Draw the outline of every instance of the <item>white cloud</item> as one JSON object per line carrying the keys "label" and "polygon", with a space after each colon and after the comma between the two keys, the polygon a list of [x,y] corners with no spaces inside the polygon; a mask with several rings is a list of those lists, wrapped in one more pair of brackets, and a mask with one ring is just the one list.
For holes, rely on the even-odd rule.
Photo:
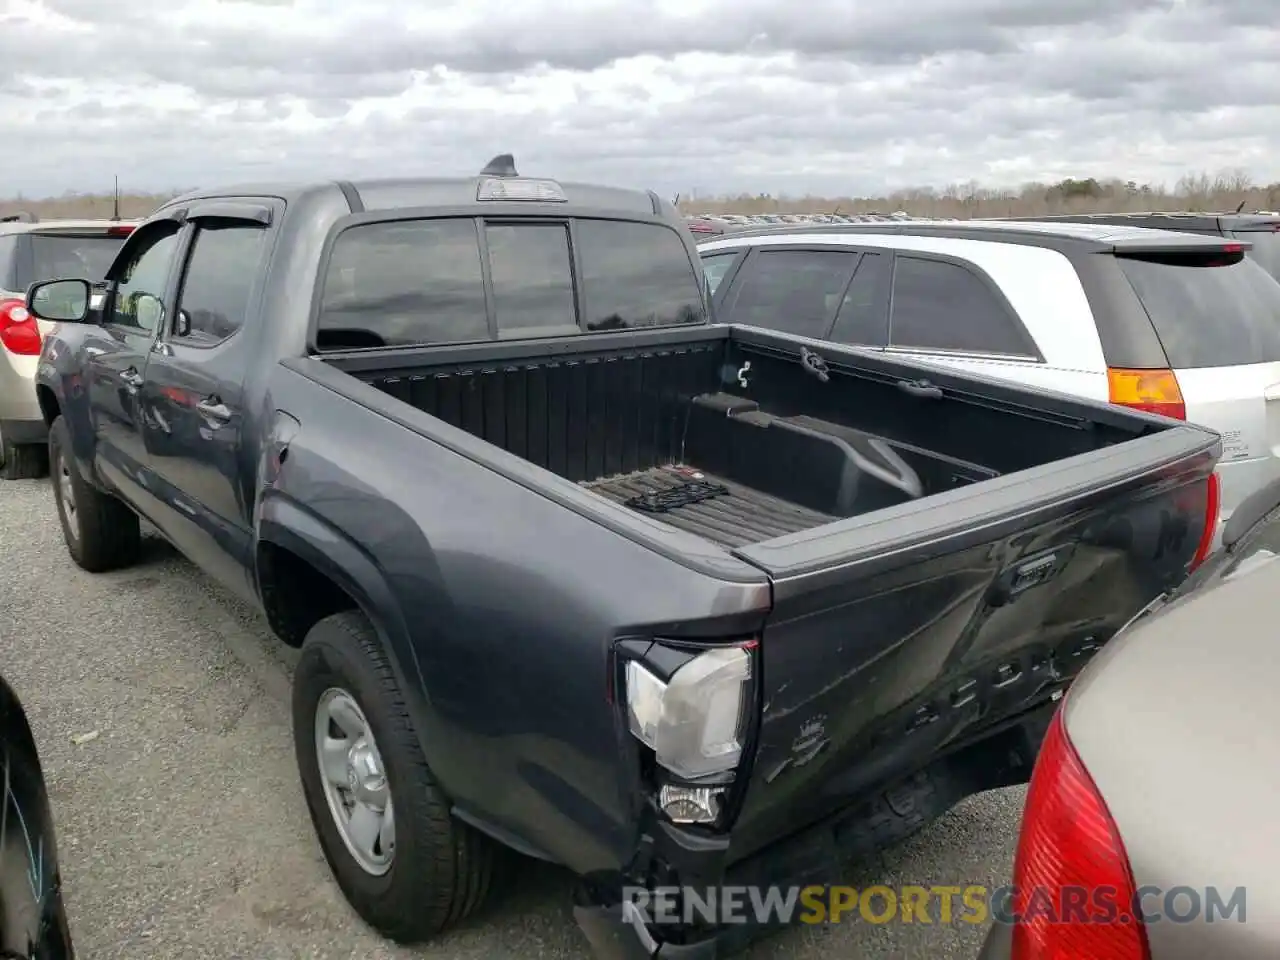
{"label": "white cloud", "polygon": [[1169,182],[1188,172],[1241,168],[1263,183],[1280,179],[1280,108],[1273,79],[1280,73],[1280,30],[1270,4],[1257,0],[932,0],[879,4],[838,0],[432,0],[216,2],[212,0],[7,0],[0,11],[0,139],[5,145],[1,193],[36,195],[105,188],[117,172],[129,190],[166,189],[248,179],[469,173],[497,152],[513,151],[523,172],[681,191],[871,194],[893,187],[975,180],[993,185],[1093,175]]}

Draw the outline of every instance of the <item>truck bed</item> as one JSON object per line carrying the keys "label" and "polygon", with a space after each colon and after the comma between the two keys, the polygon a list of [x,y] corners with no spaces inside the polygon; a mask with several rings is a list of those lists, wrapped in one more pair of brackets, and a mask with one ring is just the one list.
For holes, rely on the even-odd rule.
{"label": "truck bed", "polygon": [[632,334],[438,348],[393,356],[335,357],[327,361],[412,406],[609,499],[730,549],[756,544],[1122,442],[1136,436],[1132,420],[1087,419],[1007,402],[977,393],[934,396],[910,383],[850,366],[821,371],[807,369],[800,346],[784,339],[786,350],[750,341],[754,334],[714,327],[695,332],[638,331]]}
{"label": "truck bed", "polygon": [[813,510],[701,470],[688,463],[640,470],[583,484],[587,488],[602,496],[726,547],[735,547],[763,541],[823,525],[839,518]]}

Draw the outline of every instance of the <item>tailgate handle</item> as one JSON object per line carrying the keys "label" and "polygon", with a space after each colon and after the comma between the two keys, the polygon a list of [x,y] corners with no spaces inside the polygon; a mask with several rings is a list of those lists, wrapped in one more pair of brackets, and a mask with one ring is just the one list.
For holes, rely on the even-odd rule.
{"label": "tailgate handle", "polygon": [[1023,558],[1000,574],[990,588],[987,603],[993,607],[1003,606],[1021,593],[1050,581],[1064,568],[1073,550],[1071,544],[1043,551],[1030,557]]}

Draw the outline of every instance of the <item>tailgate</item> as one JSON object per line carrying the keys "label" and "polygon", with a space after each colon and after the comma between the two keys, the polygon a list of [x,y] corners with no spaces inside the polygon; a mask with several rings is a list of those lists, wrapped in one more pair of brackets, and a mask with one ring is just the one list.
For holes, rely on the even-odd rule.
{"label": "tailgate", "polygon": [[1192,426],[1178,426],[1143,438],[733,552],[770,574],[776,601],[761,637],[762,712],[748,789],[732,836],[735,860],[856,801],[872,789],[914,772],[944,748],[1047,699],[1088,660],[1088,655],[1155,597],[1184,578],[1203,532],[1210,474],[1221,449],[1218,438]]}

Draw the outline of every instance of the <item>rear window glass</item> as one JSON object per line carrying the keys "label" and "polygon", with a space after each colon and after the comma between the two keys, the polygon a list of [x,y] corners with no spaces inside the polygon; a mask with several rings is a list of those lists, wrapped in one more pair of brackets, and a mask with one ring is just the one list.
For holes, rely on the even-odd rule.
{"label": "rear window glass", "polygon": [[[499,332],[511,335],[559,334],[580,328],[575,299],[574,255],[580,262],[587,330],[601,330],[697,323],[706,319],[700,278],[678,232],[658,225],[583,219],[576,222],[576,248],[571,248],[567,223],[487,222],[483,232],[488,253],[490,290]],[[336,349],[454,343],[490,339],[480,241],[473,218],[368,223],[344,230],[335,241],[326,272],[317,329],[317,348]]]}
{"label": "rear window glass", "polygon": [[61,236],[49,234],[30,233],[30,241],[32,254],[31,277],[20,278],[20,286],[25,287],[38,280],[75,278],[95,281],[103,278],[125,240],[124,237]]}
{"label": "rear window glass", "polygon": [[1234,237],[1252,244],[1250,255],[1255,261],[1274,277],[1280,280],[1280,234],[1272,231],[1236,231]]}
{"label": "rear window glass", "polygon": [[1173,255],[1161,258],[1116,257],[1120,267],[1144,305],[1173,369],[1230,366],[1280,361],[1280,284],[1253,260],[1236,254],[1210,257],[1198,253],[1192,257]]}
{"label": "rear window glass", "polygon": [[500,331],[527,331],[576,325],[576,316],[568,231],[566,224],[487,224],[486,234],[498,327]]}
{"label": "rear window glass", "polygon": [[600,220],[577,221],[577,252],[581,261],[586,329],[592,331],[700,323],[706,320],[701,279],[680,235],[674,230],[655,224]]}
{"label": "rear window glass", "polygon": [[470,218],[376,223],[351,227],[339,235],[331,252],[318,321],[317,346],[322,349],[336,349],[437,344],[489,339],[479,243],[475,223]]}

